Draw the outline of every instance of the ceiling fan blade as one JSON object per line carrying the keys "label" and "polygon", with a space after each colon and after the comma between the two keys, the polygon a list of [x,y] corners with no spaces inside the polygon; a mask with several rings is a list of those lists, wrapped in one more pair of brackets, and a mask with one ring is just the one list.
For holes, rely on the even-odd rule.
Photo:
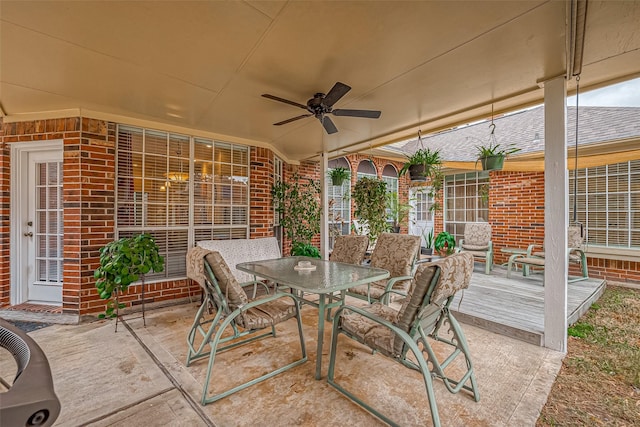
{"label": "ceiling fan blade", "polygon": [[342,109],[341,109],[332,110],[332,114],[339,116],[348,116],[355,117],[378,119],[381,115],[381,111],[367,110]]}
{"label": "ceiling fan blade", "polygon": [[267,94],[262,94],[262,98],[263,97],[277,101],[291,105],[307,110],[307,108],[305,105],[292,101],[281,98],[273,95]]}
{"label": "ceiling fan blade", "polygon": [[323,125],[323,126],[328,134],[332,134],[338,132],[338,130],[332,120],[327,116],[324,116],[320,118],[320,119]]}
{"label": "ceiling fan blade", "polygon": [[302,115],[298,116],[279,122],[273,124],[276,126],[278,126],[286,124],[300,119],[312,116],[314,114],[304,114]]}
{"label": "ceiling fan blade", "polygon": [[351,90],[351,87],[345,84],[340,82],[336,82],[336,83],[328,93],[327,93],[322,102],[326,107],[330,108],[350,90]]}

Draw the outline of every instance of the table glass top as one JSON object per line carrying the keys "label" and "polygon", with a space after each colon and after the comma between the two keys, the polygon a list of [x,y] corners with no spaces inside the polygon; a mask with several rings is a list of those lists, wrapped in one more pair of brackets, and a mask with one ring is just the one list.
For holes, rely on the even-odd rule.
{"label": "table glass top", "polygon": [[[387,278],[391,274],[386,270],[382,269],[335,262],[305,257],[297,257],[296,256],[242,263],[237,265],[238,269],[255,275],[261,278],[272,280],[282,285],[286,285],[299,290],[317,293],[328,293],[343,290],[355,286]],[[317,268],[313,271],[298,271],[294,269],[300,261],[309,261]]]}

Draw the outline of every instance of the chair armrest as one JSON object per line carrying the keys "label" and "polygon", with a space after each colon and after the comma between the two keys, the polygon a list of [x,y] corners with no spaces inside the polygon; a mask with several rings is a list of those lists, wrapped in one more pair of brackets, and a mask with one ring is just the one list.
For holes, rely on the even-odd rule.
{"label": "chair armrest", "polygon": [[531,257],[533,252],[536,247],[542,248],[542,246],[540,245],[534,244],[530,244],[527,249],[527,254],[526,252],[527,257]]}
{"label": "chair armrest", "polygon": [[341,328],[341,320],[344,309],[358,314],[378,324],[391,330],[396,335],[402,339],[416,357],[417,363],[409,362],[415,366],[422,368],[422,372],[430,372],[424,358],[419,356],[422,354],[416,342],[409,334],[392,323],[386,320],[372,314],[361,308],[347,305],[343,305],[338,309],[334,317],[334,321],[333,334],[335,334],[338,328]]}
{"label": "chair armrest", "polygon": [[393,289],[394,283],[405,280],[412,280],[414,276],[408,275],[406,276],[398,276],[390,278],[387,283],[385,290],[380,299],[383,304],[388,305],[390,301],[388,301],[390,293],[395,293],[401,295],[405,295],[406,297],[406,292],[401,291]]}

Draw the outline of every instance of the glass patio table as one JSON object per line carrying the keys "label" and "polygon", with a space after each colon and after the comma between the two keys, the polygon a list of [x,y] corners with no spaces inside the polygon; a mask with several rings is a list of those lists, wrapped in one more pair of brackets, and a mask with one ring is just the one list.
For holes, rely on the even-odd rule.
{"label": "glass patio table", "polygon": [[[275,259],[241,263],[236,266],[237,269],[277,283],[278,285],[288,287],[301,293],[299,297],[303,302],[318,307],[318,331],[316,368],[315,379],[321,379],[321,363],[324,332],[325,310],[344,303],[345,294],[348,288],[388,278],[390,274],[387,270],[377,268],[354,265],[319,259],[293,256]],[[296,270],[299,261],[309,261],[314,268]],[[327,295],[332,295],[336,292],[341,292],[341,299],[327,303]],[[304,293],[318,294],[318,303],[304,299]]]}

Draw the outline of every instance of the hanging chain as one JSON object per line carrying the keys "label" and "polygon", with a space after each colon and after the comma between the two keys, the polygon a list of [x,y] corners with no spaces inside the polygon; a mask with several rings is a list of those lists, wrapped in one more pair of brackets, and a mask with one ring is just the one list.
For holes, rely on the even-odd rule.
{"label": "hanging chain", "polygon": [[574,165],[574,178],[573,182],[574,186],[573,191],[574,195],[573,206],[573,219],[574,223],[577,222],[577,177],[578,155],[578,145],[579,137],[578,133],[579,125],[579,87],[580,75],[576,75],[576,94],[575,127],[575,142]]}

